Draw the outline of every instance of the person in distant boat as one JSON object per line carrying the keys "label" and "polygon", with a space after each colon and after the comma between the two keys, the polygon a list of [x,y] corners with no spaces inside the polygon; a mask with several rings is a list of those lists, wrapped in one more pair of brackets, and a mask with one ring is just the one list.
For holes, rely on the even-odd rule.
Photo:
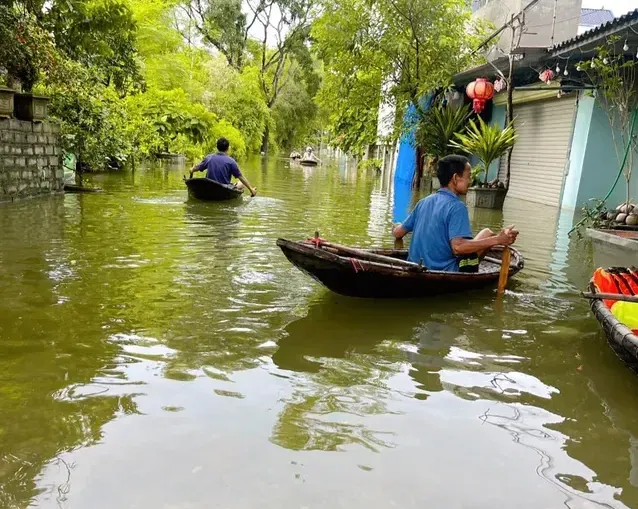
{"label": "person in distant boat", "polygon": [[490,248],[498,245],[509,246],[516,241],[518,233],[511,225],[497,234],[488,229],[482,230],[475,238],[472,234],[467,206],[458,197],[467,194],[471,179],[471,167],[467,158],[459,155],[450,155],[439,160],[437,174],[441,187],[437,192],[419,201],[407,219],[393,228],[394,238],[401,239],[408,233],[413,231],[413,236],[409,249],[408,260],[417,263],[421,263],[430,270],[436,270],[458,272],[478,272],[480,260]]}
{"label": "person in distant boat", "polygon": [[301,159],[307,161],[318,161],[318,159],[314,153],[312,147],[308,146],[309,147],[306,147],[305,151]]}
{"label": "person in distant boat", "polygon": [[206,171],[206,178],[224,184],[231,185],[231,176],[236,178],[241,182],[235,186],[241,189],[246,188],[250,191],[252,197],[257,194],[257,190],[251,186],[248,180],[244,177],[239,168],[236,161],[227,154],[230,145],[228,140],[222,137],[218,139],[216,144],[218,152],[214,154],[210,154],[205,157],[203,161],[193,167],[190,172],[190,179],[195,171]]}
{"label": "person in distant boat", "polygon": [[289,157],[289,158],[293,160],[297,160],[301,158],[302,157],[300,153],[298,151],[294,150],[292,151]]}

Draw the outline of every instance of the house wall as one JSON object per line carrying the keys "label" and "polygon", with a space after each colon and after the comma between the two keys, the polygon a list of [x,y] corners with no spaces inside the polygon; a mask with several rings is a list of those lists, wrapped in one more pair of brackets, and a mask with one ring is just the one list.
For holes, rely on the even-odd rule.
{"label": "house wall", "polygon": [[[592,97],[582,92],[579,102],[569,170],[563,194],[562,207],[568,209],[580,209],[593,198],[602,199],[610,189],[617,175],[620,166],[614,145],[611,127],[606,113],[602,106]],[[614,206],[622,202],[625,198],[626,188],[623,174],[607,202],[609,206]],[[634,200],[638,199],[638,155],[634,155],[632,175],[630,186],[632,196]]]}
{"label": "house wall", "polygon": [[[494,105],[492,111],[492,118],[490,122],[492,124],[496,123],[501,127],[505,127],[506,115],[506,107]],[[488,180],[492,180],[498,177],[500,158],[491,163],[488,173]]]}

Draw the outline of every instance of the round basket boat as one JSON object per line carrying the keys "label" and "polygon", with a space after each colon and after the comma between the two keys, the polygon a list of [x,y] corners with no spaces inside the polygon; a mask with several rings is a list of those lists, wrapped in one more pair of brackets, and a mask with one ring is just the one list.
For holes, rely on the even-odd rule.
{"label": "round basket boat", "polygon": [[198,200],[207,201],[222,201],[236,199],[241,197],[243,193],[243,189],[239,189],[235,186],[227,184],[223,184],[213,180],[205,178],[192,178],[188,179],[183,179],[188,189],[189,196]]}
{"label": "round basket boat", "polygon": [[[605,304],[602,299],[592,299],[590,303],[591,310],[601,326],[610,346],[617,355],[634,371],[638,373],[638,337],[624,324],[617,319]],[[591,283],[590,288],[593,292],[594,287]]]}
{"label": "round basket boat", "polygon": [[[347,296],[373,298],[410,298],[431,296],[446,293],[463,292],[474,289],[497,286],[500,271],[503,248],[496,247],[482,260],[477,273],[450,272],[430,270],[423,266],[407,261],[407,249],[365,249],[342,246],[326,242],[298,241],[279,239],[277,243],[289,261],[298,268],[334,292]],[[524,259],[520,252],[511,247],[510,276],[517,274],[524,266]]]}

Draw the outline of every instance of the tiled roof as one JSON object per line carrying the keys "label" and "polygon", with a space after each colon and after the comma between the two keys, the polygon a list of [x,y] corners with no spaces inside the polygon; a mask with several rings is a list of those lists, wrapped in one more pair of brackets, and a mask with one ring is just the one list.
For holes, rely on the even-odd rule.
{"label": "tiled roof", "polygon": [[607,9],[600,9],[582,8],[580,18],[580,25],[595,27],[614,20],[614,16],[611,10]]}
{"label": "tiled roof", "polygon": [[638,23],[638,8],[622,16],[615,18],[581,34],[571,39],[564,41],[550,49],[551,53],[573,45],[577,43],[583,43],[589,40],[604,36],[610,35],[627,27]]}

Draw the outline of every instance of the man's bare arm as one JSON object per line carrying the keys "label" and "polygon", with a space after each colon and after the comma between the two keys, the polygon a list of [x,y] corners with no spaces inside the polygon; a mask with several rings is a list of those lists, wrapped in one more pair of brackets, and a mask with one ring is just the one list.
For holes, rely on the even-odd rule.
{"label": "man's bare arm", "polygon": [[398,224],[393,227],[392,233],[393,235],[396,239],[401,239],[410,232],[407,232],[409,231],[405,229],[402,224]]}
{"label": "man's bare arm", "polygon": [[255,196],[257,193],[257,189],[252,187],[248,180],[242,175],[238,177],[239,179],[246,188],[250,191],[251,195],[251,196]]}
{"label": "man's bare arm", "polygon": [[455,255],[464,255],[482,252],[488,250],[497,245],[509,246],[514,243],[519,232],[511,228],[506,228],[499,234],[492,237],[481,239],[474,239],[456,238],[451,240],[450,243],[453,251]]}
{"label": "man's bare arm", "polygon": [[197,171],[197,172],[204,171],[204,169],[202,169],[198,168],[199,165],[197,164],[193,166],[190,171],[190,178],[194,177],[193,176],[193,173]]}

